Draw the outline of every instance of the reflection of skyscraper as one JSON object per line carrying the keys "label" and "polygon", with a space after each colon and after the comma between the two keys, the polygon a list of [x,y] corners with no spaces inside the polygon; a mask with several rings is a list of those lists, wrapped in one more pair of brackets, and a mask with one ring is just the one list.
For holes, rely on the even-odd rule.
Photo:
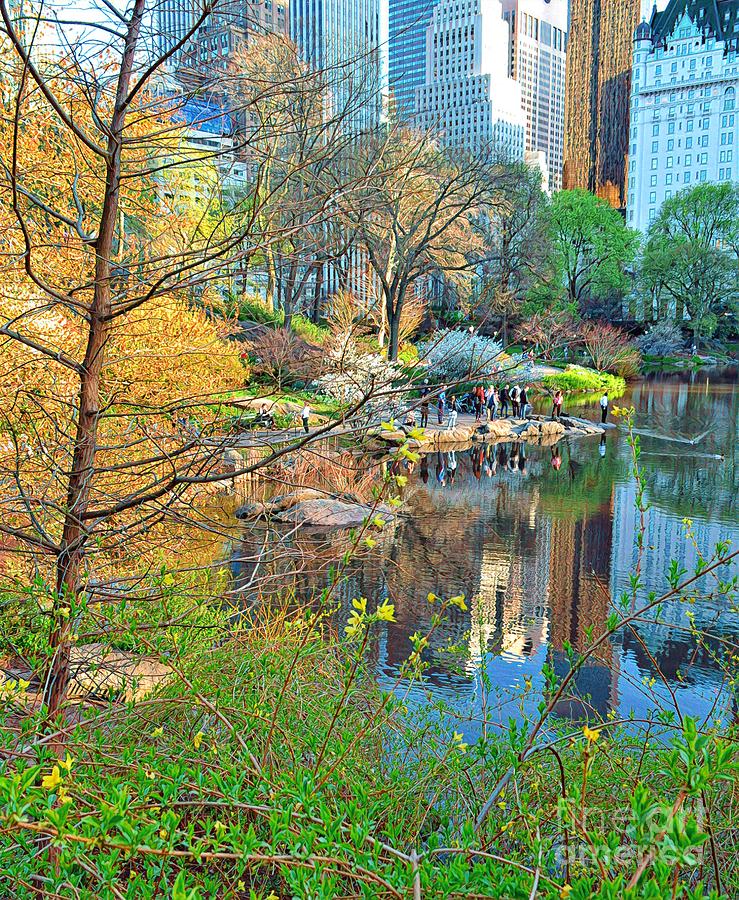
{"label": "reflection of skyscraper", "polygon": [[[606,630],[607,618],[611,611],[610,590],[612,535],[612,511],[609,503],[590,516],[576,521],[562,518],[552,521],[550,571],[551,641],[555,672],[561,677],[570,669],[564,648],[568,645],[576,652],[581,652]],[[589,697],[589,706],[603,716],[613,707],[614,689],[612,668],[614,661],[610,642],[605,642],[576,675],[569,693],[575,698],[565,700],[557,711],[562,716],[578,718],[586,713],[586,708],[579,698]]]}
{"label": "reflection of skyscraper", "polygon": [[599,195],[619,209],[626,206],[626,176],[629,130],[629,109],[633,40],[634,31],[639,21],[641,0],[570,0],[570,26],[567,59],[564,170],[564,185],[566,189],[583,188]]}

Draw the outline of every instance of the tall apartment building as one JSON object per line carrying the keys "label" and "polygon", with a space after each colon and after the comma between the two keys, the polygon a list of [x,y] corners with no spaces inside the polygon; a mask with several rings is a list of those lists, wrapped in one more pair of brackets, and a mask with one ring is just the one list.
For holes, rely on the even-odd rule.
{"label": "tall apartment building", "polygon": [[509,27],[502,17],[501,0],[439,0],[426,33],[426,72],[424,85],[416,90],[417,120],[424,127],[437,130],[446,142],[478,152],[487,151],[499,152],[511,160],[524,160],[526,121],[522,105],[521,88],[508,74]]}
{"label": "tall apartment building", "polygon": [[380,0],[294,0],[290,8],[290,36],[300,49],[305,59],[314,69],[324,71],[328,82],[333,85],[334,109],[340,113],[344,110],[351,111],[346,121],[353,130],[361,131],[375,127],[380,122],[383,110],[383,65],[382,50],[386,40],[387,23],[381,19],[383,5]]}
{"label": "tall apartment building", "polygon": [[503,16],[510,29],[509,75],[519,82],[527,120],[526,151],[532,154],[544,152],[550,193],[562,187],[567,30],[568,26],[568,0],[503,0]]}
{"label": "tall apartment building", "polygon": [[651,22],[639,24],[634,37],[634,67],[631,96],[630,159],[628,189],[627,224],[644,231],[656,217],[663,201],[682,189],[703,182],[739,181],[739,136],[736,103],[739,90],[739,0],[719,0],[715,4],[699,0],[672,0],[665,11],[652,14]]}
{"label": "tall apartment building", "polygon": [[[288,0],[219,0],[214,5],[212,12],[188,42],[174,53],[169,67],[171,71],[186,70],[192,75],[208,76],[226,68],[230,57],[247,38],[249,33],[275,32],[288,35]],[[192,28],[199,14],[195,0],[160,0],[156,7],[155,24],[155,49],[160,54],[168,52],[177,46]]]}
{"label": "tall apartment building", "polygon": [[584,188],[605,199],[617,208],[625,208],[629,141],[629,112],[633,35],[640,18],[641,0],[570,0],[570,23],[567,49],[563,186],[568,189]]}
{"label": "tall apartment building", "polygon": [[416,89],[425,83],[426,61],[426,31],[431,19],[437,0],[389,0],[388,68],[389,72],[389,90],[393,109],[396,116],[401,119],[410,119],[414,113]]}

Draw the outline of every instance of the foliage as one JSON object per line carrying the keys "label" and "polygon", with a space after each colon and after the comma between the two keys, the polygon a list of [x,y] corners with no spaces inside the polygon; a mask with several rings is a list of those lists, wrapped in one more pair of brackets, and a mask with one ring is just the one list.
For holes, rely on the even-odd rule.
{"label": "foliage", "polygon": [[643,354],[651,356],[669,356],[678,353],[684,349],[684,339],[679,324],[669,319],[663,319],[652,324],[648,329],[636,342],[638,348]]}
{"label": "foliage", "polygon": [[255,375],[266,380],[280,390],[295,383],[312,381],[320,375],[322,367],[322,357],[320,351],[297,336],[292,330],[284,328],[265,328],[248,341],[252,361],[252,370]]}
{"label": "foliage", "polygon": [[534,346],[537,352],[541,352],[544,358],[548,358],[554,350],[567,346],[570,350],[579,342],[580,332],[580,323],[572,316],[564,312],[546,310],[536,313],[523,320],[516,329],[516,339],[520,342]]}
{"label": "foliage", "polygon": [[335,337],[328,346],[324,358],[325,373],[315,383],[318,390],[343,404],[356,404],[364,400],[368,403],[367,412],[374,408],[388,403],[391,397],[393,383],[401,379],[401,372],[399,367],[389,362],[380,354],[363,351],[355,339],[351,336]]}
{"label": "foliage", "polygon": [[490,313],[500,318],[502,342],[507,346],[509,321],[514,321],[520,317],[526,296],[532,284],[548,278],[547,240],[544,211],[547,201],[541,187],[540,173],[525,164],[516,164],[505,170],[500,181],[498,196],[484,208],[473,224],[483,241],[477,291],[472,304],[478,318],[487,319]]}
{"label": "foliage", "polygon": [[554,390],[560,389],[568,393],[595,393],[606,389],[611,397],[619,397],[625,393],[626,388],[625,379],[619,376],[596,371],[577,365],[568,365],[564,371],[556,374],[547,375],[542,378],[542,383],[546,388]]}
{"label": "foliage", "polygon": [[[550,262],[552,269],[558,273],[556,284],[561,286],[568,303],[581,312],[586,310],[589,299],[615,293],[625,293],[628,287],[627,268],[634,260],[638,244],[638,234],[626,227],[620,214],[606,202],[583,190],[559,191],[553,198],[549,208],[548,233],[551,250]],[[549,285],[548,291],[556,297],[559,292]]]}
{"label": "foliage", "polygon": [[434,333],[423,343],[419,345],[419,357],[434,378],[451,382],[458,382],[472,378],[485,376],[491,373],[504,369],[509,359],[503,352],[502,344],[498,341],[467,330],[457,330],[445,329]]}
{"label": "foliage", "polygon": [[329,339],[329,331],[327,327],[315,323],[302,314],[296,314],[292,316],[291,326],[296,335],[307,342],[321,347]]}
{"label": "foliage", "polygon": [[586,322],[581,326],[580,335],[583,344],[597,371],[614,373],[626,378],[633,377],[638,374],[640,367],[640,354],[631,341],[628,333],[614,325],[602,322]]}
{"label": "foliage", "polygon": [[736,223],[739,212],[739,190],[730,184],[700,184],[691,189],[685,189],[663,203],[658,216],[650,228],[640,267],[642,290],[657,300],[661,317],[670,317],[681,322],[686,312],[689,317],[687,325],[693,333],[696,344],[720,331],[726,332],[726,326],[736,327],[736,316],[739,297],[736,275],[739,244]]}
{"label": "foliage", "polygon": [[257,298],[244,295],[239,299],[238,308],[238,318],[243,321],[254,322],[258,324],[273,326],[281,325],[284,321],[284,314],[279,310],[272,310],[263,302]]}

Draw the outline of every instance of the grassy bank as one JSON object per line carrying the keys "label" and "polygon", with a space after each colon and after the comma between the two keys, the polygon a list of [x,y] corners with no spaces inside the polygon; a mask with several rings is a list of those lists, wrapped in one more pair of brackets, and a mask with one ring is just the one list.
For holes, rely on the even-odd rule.
{"label": "grassy bank", "polygon": [[[423,637],[394,692],[383,695],[365,669],[364,654],[374,646],[392,613],[367,614],[360,606],[353,611],[353,642],[338,641],[324,623],[308,627],[304,618],[252,625],[215,649],[169,658],[175,674],[167,688],[151,702],[107,710],[105,729],[96,727],[101,709],[87,711],[92,722],[73,731],[62,765],[50,758],[39,766],[12,755],[0,778],[0,868],[21,900],[36,898],[32,885],[40,878],[50,896],[191,900],[203,898],[473,897],[524,898],[701,898],[700,881],[712,882],[718,869],[726,896],[737,896],[736,866],[729,822],[735,775],[727,742],[659,717],[648,724],[610,722],[597,729],[555,720],[531,743],[532,724],[490,730],[469,746],[452,714],[440,704],[410,714],[402,703],[403,688],[422,666]],[[695,820],[705,802],[710,812],[711,842]],[[5,755],[17,744],[13,730],[5,727],[1,738]],[[550,672],[550,697],[558,690]],[[634,888],[625,888],[640,869]]]}
{"label": "grassy bank", "polygon": [[600,373],[592,369],[576,365],[570,365],[560,373],[547,375],[542,378],[543,387],[553,390],[560,389],[567,393],[596,393],[607,390],[611,397],[621,397],[626,391],[626,381],[622,377],[605,373]]}

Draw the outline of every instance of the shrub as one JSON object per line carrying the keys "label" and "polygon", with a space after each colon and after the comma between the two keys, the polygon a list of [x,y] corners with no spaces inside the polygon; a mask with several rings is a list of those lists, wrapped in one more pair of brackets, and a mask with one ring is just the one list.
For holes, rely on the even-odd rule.
{"label": "shrub", "polygon": [[325,327],[314,323],[307,317],[301,314],[297,314],[292,317],[292,330],[301,338],[305,341],[320,346],[324,345],[330,335],[329,330]]}
{"label": "shrub", "polygon": [[618,327],[603,321],[585,322],[581,327],[580,332],[582,342],[596,369],[600,372],[607,372],[621,374],[625,377],[632,377],[638,373],[641,361],[639,352],[631,342],[628,333]]}
{"label": "shrub", "polygon": [[588,368],[570,364],[563,372],[546,376],[541,380],[544,387],[553,390],[560,389],[568,393],[593,393],[607,390],[612,397],[622,396],[625,391],[626,386],[624,378],[606,373],[600,373]]}
{"label": "shrub", "polygon": [[446,329],[436,332],[426,341],[419,346],[420,359],[427,364],[428,370],[437,378],[449,381],[458,381],[499,370],[506,358],[503,353],[502,345],[499,341],[466,331]]}
{"label": "shrub", "polygon": [[684,347],[684,341],[681,329],[676,322],[668,319],[664,319],[653,324],[636,342],[639,349],[643,354],[653,356],[670,356],[680,352]]}
{"label": "shrub", "polygon": [[265,328],[249,341],[249,350],[252,361],[252,371],[256,376],[264,378],[273,383],[280,389],[295,383],[310,381],[319,376],[321,371],[321,353],[312,345],[307,343],[290,330],[283,328]]}
{"label": "shrub", "polygon": [[239,319],[250,321],[265,325],[272,326],[281,325],[284,320],[284,316],[282,312],[278,310],[274,311],[270,310],[264,302],[254,297],[244,297],[239,300],[238,313]]}
{"label": "shrub", "polygon": [[327,350],[324,361],[325,373],[316,381],[316,387],[328,396],[342,403],[355,403],[363,397],[375,397],[379,394],[386,394],[401,374],[400,369],[390,363],[380,354],[363,352],[354,339],[349,336],[334,338]]}

